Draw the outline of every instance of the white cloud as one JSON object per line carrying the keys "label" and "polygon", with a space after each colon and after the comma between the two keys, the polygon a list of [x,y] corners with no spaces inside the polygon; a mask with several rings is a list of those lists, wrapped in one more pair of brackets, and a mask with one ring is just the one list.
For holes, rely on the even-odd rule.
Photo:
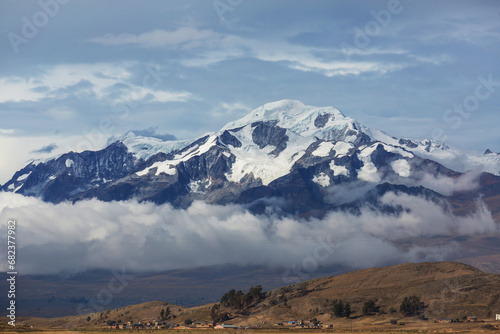
{"label": "white cloud", "polygon": [[134,45],[147,48],[154,47],[167,47],[174,48],[181,47],[187,49],[209,44],[222,37],[218,34],[211,30],[199,30],[193,27],[185,27],[171,31],[167,31],[159,29],[152,31],[139,34],[108,34],[89,39],[89,41],[95,43],[107,46],[128,45]]}
{"label": "white cloud", "polygon": [[[0,103],[4,102],[39,101],[46,98],[62,99],[72,95],[82,98],[93,96],[99,100],[103,100],[114,103],[118,101],[116,97],[111,97],[112,93],[120,93],[122,99],[133,97],[133,101],[141,99],[150,94],[155,102],[187,101],[194,96],[189,92],[147,88],[142,86],[131,83],[132,75],[131,68],[137,63],[129,62],[121,63],[67,64],[46,67],[38,74],[28,78],[14,77],[6,77],[0,78],[0,90],[5,93],[0,96]],[[149,74],[145,71],[145,76]]]}
{"label": "white cloud", "polygon": [[43,97],[43,94],[32,89],[38,87],[30,80],[19,77],[13,76],[9,77],[0,78],[0,90],[2,93],[0,96],[0,103],[9,102],[34,101],[37,101]]}
{"label": "white cloud", "polygon": [[384,74],[388,72],[405,69],[406,65],[400,64],[369,62],[345,62],[341,61],[337,62],[323,62],[313,59],[300,59],[290,66],[290,67],[298,70],[311,72],[319,72],[328,77],[350,75],[360,75],[364,73],[372,72],[378,74]]}
{"label": "white cloud", "polygon": [[461,192],[473,190],[479,188],[479,180],[480,172],[478,171],[475,172],[471,171],[456,177],[434,176],[427,173],[423,174],[422,178],[419,180],[419,184],[427,188],[435,191],[441,194],[448,196],[452,195],[455,192]]}
{"label": "white cloud", "polygon": [[[477,212],[467,217],[451,216],[438,206],[417,197],[386,194],[383,199],[384,203],[403,206],[406,210],[399,215],[388,215],[371,208],[364,208],[359,216],[334,211],[322,219],[305,220],[273,216],[255,216],[239,205],[217,206],[195,201],[188,209],[175,209],[169,204],[157,206],[151,203],[123,202],[101,202],[97,200],[57,204],[45,203],[37,199],[10,193],[0,193],[0,213],[2,217],[18,218],[19,253],[23,255],[19,262],[19,270],[26,274],[33,273],[53,273],[61,271],[76,271],[94,268],[126,268],[130,270],[151,271],[219,264],[264,265],[283,267],[302,262],[306,258],[312,256],[320,240],[327,240],[332,251],[322,265],[343,264],[356,268],[399,262],[430,260],[443,260],[458,249],[449,245],[427,247],[408,244],[406,248],[398,248],[396,241],[403,239],[434,236],[474,235],[499,231],[485,205],[479,203]],[[5,234],[6,220],[0,224],[0,232]],[[5,271],[6,263],[2,258],[0,268]]]}
{"label": "white cloud", "polygon": [[156,89],[152,89],[139,86],[134,86],[127,89],[123,89],[121,96],[113,101],[113,104],[116,104],[132,102],[141,101],[147,98],[147,97],[151,97],[153,102],[158,102],[162,103],[167,102],[180,102],[194,99],[194,95],[188,92],[173,92],[162,90]]}
{"label": "white cloud", "polygon": [[15,130],[13,129],[0,129],[0,135],[10,135],[15,133]]}
{"label": "white cloud", "polygon": [[211,115],[215,117],[224,117],[237,118],[245,115],[252,110],[252,107],[240,102],[234,102],[230,103],[226,102],[222,102],[216,107],[211,110]]}
{"label": "white cloud", "polygon": [[[171,31],[157,30],[136,35],[130,34],[124,34],[116,35],[110,34],[89,39],[93,42],[108,46],[125,45],[144,47],[167,47],[173,49],[203,49],[198,56],[187,55],[182,61],[182,65],[195,67],[206,66],[226,60],[244,57],[252,57],[260,60],[272,62],[281,62],[286,66],[295,70],[317,72],[326,76],[358,75],[369,72],[377,74],[382,74],[392,71],[400,70],[408,66],[401,63],[372,61],[345,61],[342,53],[336,47],[307,47],[292,44],[282,40],[257,40],[229,34],[222,34],[207,30],[199,30],[195,28],[181,28]],[[374,48],[354,51],[357,55],[387,54],[405,55],[406,51],[399,49],[389,49],[385,50]],[[337,59],[326,61],[317,55],[320,54],[337,55]]]}
{"label": "white cloud", "polygon": [[414,59],[420,63],[425,63],[433,65],[440,65],[446,63],[450,63],[454,61],[454,58],[446,54],[440,54],[442,55],[430,56],[409,55],[410,58]]}
{"label": "white cloud", "polygon": [[57,107],[51,108],[46,111],[46,114],[51,118],[58,121],[62,121],[71,119],[75,117],[76,116],[76,112],[74,110],[70,108],[65,106],[60,106],[62,107]]}

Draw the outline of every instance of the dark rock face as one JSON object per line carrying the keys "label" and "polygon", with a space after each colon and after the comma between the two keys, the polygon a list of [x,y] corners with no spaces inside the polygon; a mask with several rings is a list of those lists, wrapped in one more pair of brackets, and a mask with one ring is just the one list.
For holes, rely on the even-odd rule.
{"label": "dark rock face", "polygon": [[194,157],[185,162],[181,163],[178,167],[179,170],[186,173],[186,178],[194,180],[198,180],[210,177],[217,179],[227,180],[226,179],[225,173],[229,171],[234,160],[234,156],[227,157],[223,152],[226,152],[219,147],[215,146],[203,155]]}
{"label": "dark rock face", "polygon": [[261,149],[269,145],[275,146],[277,148],[271,153],[277,155],[286,149],[288,138],[286,134],[286,129],[278,127],[275,122],[257,122],[252,124],[253,130],[252,135],[252,139],[254,143],[258,145],[260,149]]}
{"label": "dark rock face", "polygon": [[334,120],[334,115],[329,114],[325,113],[320,115],[315,119],[314,124],[317,128],[323,128],[330,119],[330,118]]}
{"label": "dark rock face", "polygon": [[[57,159],[51,160],[46,163],[34,164],[30,164],[15,174],[13,178],[1,188],[8,191],[8,187],[12,184],[16,187],[23,184],[17,193],[29,196],[41,196],[44,201],[56,203],[69,199],[76,194],[87,190],[97,185],[122,178],[133,170],[138,162],[132,155],[128,153],[126,146],[119,142],[117,142],[100,151],[87,151],[80,153],[71,152],[63,155]],[[17,181],[18,177],[30,173],[23,183]]]}
{"label": "dark rock face", "polygon": [[390,152],[385,151],[385,150],[382,144],[378,144],[376,148],[371,155],[371,159],[375,166],[380,167],[385,166],[392,161],[396,159],[397,159],[398,155],[395,154]]}
{"label": "dark rock face", "polygon": [[229,133],[229,131],[225,130],[220,137],[220,141],[225,144],[228,145],[230,145],[234,147],[241,147],[242,145],[242,143],[235,137]]}
{"label": "dark rock face", "polygon": [[400,139],[399,142],[400,145],[402,145],[406,146],[410,148],[415,148],[419,146],[416,143],[409,139]]}

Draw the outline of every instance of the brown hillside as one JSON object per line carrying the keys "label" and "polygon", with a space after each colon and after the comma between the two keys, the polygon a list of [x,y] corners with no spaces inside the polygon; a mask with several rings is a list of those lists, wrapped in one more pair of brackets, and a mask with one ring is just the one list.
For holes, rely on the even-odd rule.
{"label": "brown hillside", "polygon": [[[464,316],[475,316],[483,319],[492,317],[496,313],[500,313],[500,274],[488,274],[466,264],[451,262],[439,262],[437,263],[412,263],[380,268],[373,268],[356,271],[338,276],[315,279],[269,291],[264,299],[242,310],[230,309],[222,309],[230,313],[231,319],[229,323],[267,326],[277,321],[316,318],[324,323],[341,321],[332,317],[331,301],[338,299],[351,303],[353,311],[352,317],[359,321],[376,322],[391,318],[402,319],[399,308],[404,296],[417,295],[425,305],[424,315],[430,319],[447,318],[460,319]],[[71,322],[79,328],[87,327],[104,326],[107,320],[138,321],[144,322],[157,318],[160,310],[169,306],[176,316],[166,321],[170,323],[181,323],[186,319],[201,321],[210,319],[211,304],[192,308],[185,308],[161,302],[151,302],[88,315],[92,318],[87,322],[87,315],[53,319],[25,319],[24,323],[44,327],[64,327],[66,323]],[[369,299],[375,300],[380,312],[372,316],[361,316],[362,304]]]}
{"label": "brown hillside", "polygon": [[67,330],[101,327],[106,327],[107,320],[115,321],[130,322],[145,322],[158,319],[162,309],[170,308],[172,316],[169,318],[173,319],[186,310],[184,307],[159,301],[154,301],[115,309],[75,316],[55,318],[21,318],[17,323],[28,325],[32,325],[37,328],[46,328],[69,329]]}
{"label": "brown hillside", "polygon": [[[332,321],[331,310],[331,300],[341,299],[351,304],[354,311],[353,316],[360,316],[364,302],[373,299],[380,308],[379,317],[396,317],[401,315],[398,311],[404,296],[417,295],[425,304],[424,316],[431,319],[444,318],[461,318],[468,315],[483,318],[491,318],[495,312],[500,314],[500,274],[487,274],[466,264],[450,262],[405,264],[390,267],[365,269],[334,277],[321,278],[300,283],[271,291],[266,299],[245,312],[249,314],[234,319],[236,323],[274,322],[278,320],[295,319],[310,319],[315,317],[322,322]],[[391,308],[397,311],[391,315]],[[279,301],[286,299],[286,304]]]}

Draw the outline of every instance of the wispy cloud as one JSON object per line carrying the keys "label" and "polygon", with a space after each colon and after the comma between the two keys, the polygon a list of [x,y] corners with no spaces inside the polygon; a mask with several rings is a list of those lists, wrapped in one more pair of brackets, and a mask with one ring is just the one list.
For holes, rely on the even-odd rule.
{"label": "wispy cloud", "polygon": [[252,109],[251,107],[244,104],[240,102],[234,102],[230,103],[226,102],[221,102],[217,107],[213,108],[211,114],[215,117],[225,117],[231,114],[232,118],[236,118],[241,115],[246,114]]}
{"label": "wispy cloud", "polygon": [[440,65],[446,63],[452,63],[454,59],[452,56],[445,54],[439,54],[441,55],[431,56],[430,56],[409,55],[410,58],[415,60],[419,63],[424,63],[434,65]]}
{"label": "wispy cloud", "polygon": [[46,114],[52,119],[58,121],[62,121],[71,119],[75,117],[77,113],[76,112],[76,111],[70,108],[65,106],[60,106],[62,107],[57,107],[51,108],[46,111]]}
{"label": "wispy cloud", "polygon": [[130,34],[126,33],[122,34],[107,34],[89,39],[88,41],[107,46],[111,46],[128,45],[149,48],[157,48],[161,47],[180,48],[188,49],[212,44],[221,38],[221,35],[211,30],[199,30],[193,27],[183,27],[176,30],[168,31],[159,29],[152,31],[139,34]]}
{"label": "wispy cloud", "polygon": [[15,130],[13,129],[0,129],[0,135],[10,135],[15,133]]}
{"label": "wispy cloud", "polygon": [[[156,47],[165,47],[173,49],[189,50],[193,49],[204,50],[195,56],[189,53],[181,62],[185,66],[194,67],[207,66],[232,59],[249,57],[269,62],[276,62],[295,70],[316,72],[328,76],[360,75],[366,73],[384,74],[390,71],[401,70],[407,66],[402,62],[374,61],[361,60],[357,61],[345,61],[344,56],[338,47],[306,47],[302,45],[293,44],[283,39],[265,40],[257,40],[230,34],[217,33],[211,30],[199,30],[195,28],[180,28],[173,31],[157,30],[136,35],[130,34],[113,35],[109,34],[93,38],[88,41],[108,46],[124,45],[147,48]],[[369,48],[365,50],[354,50],[355,54],[364,56],[377,55],[402,55],[408,52],[404,50],[395,48],[386,49],[374,48]],[[336,58],[327,60],[319,55],[327,55],[331,58],[332,53]]]}
{"label": "wispy cloud", "polygon": [[[136,63],[129,62],[125,63],[67,64],[44,67],[38,74],[25,78],[17,76],[13,77],[0,77],[0,90],[5,93],[0,96],[0,103],[30,101],[35,102],[45,99],[62,99],[72,96],[79,98],[87,98],[94,97],[98,100],[115,103],[124,98],[135,101],[150,97],[153,102],[174,102],[190,100],[193,96],[191,93],[183,91],[170,91],[159,88],[155,89],[132,83],[133,75],[132,68]],[[56,117],[69,117],[70,113],[54,109],[50,112]],[[119,97],[112,97],[112,94]]]}
{"label": "wispy cloud", "polygon": [[50,153],[59,147],[55,144],[50,144],[48,145],[42,147],[42,148],[31,151],[32,153],[39,154],[46,153]]}

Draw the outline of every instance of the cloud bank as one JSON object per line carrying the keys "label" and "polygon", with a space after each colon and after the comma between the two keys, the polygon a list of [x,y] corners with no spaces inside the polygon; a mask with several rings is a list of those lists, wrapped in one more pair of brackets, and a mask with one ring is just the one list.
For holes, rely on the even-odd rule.
{"label": "cloud bank", "polygon": [[[320,265],[342,264],[354,268],[393,264],[399,262],[431,260],[443,260],[459,251],[456,244],[425,247],[409,243],[403,250],[395,244],[402,239],[437,236],[466,236],[499,231],[485,205],[479,202],[476,213],[467,217],[450,216],[440,207],[421,198],[389,193],[382,198],[383,203],[403,206],[406,210],[400,215],[386,215],[372,208],[365,208],[359,216],[334,211],[322,219],[307,220],[273,216],[255,216],[240,205],[217,206],[195,201],[188,209],[176,209],[168,204],[158,206],[150,203],[124,202],[104,202],[93,200],[71,203],[52,204],[43,202],[38,199],[11,193],[0,193],[0,215],[5,218],[0,225],[0,233],[5,236],[7,218],[17,218],[18,270],[25,274],[41,274],[83,271],[89,269],[126,269],[136,271],[155,271],[221,264],[258,265],[289,267],[300,263],[314,255],[320,245],[328,244],[327,250],[321,257]],[[1,258],[0,269],[6,271],[6,260]]]}

